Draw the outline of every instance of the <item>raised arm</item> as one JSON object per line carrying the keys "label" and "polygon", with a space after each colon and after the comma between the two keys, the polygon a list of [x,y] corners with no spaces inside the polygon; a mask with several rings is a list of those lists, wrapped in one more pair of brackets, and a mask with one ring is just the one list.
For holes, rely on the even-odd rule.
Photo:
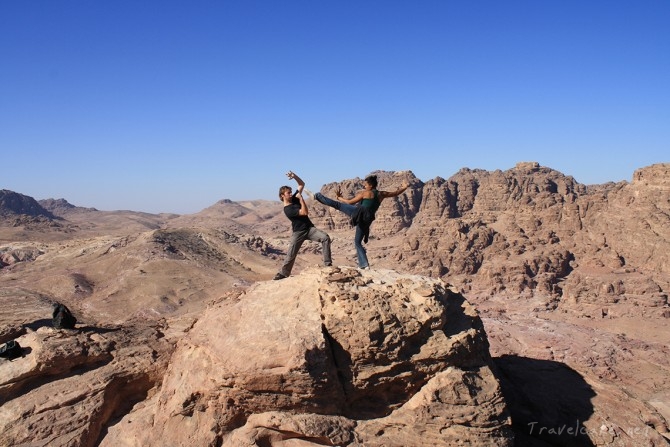
{"label": "raised arm", "polygon": [[293,179],[298,183],[297,192],[301,195],[304,188],[305,184],[305,183],[299,176],[292,171],[290,171],[286,174],[289,179]]}
{"label": "raised arm", "polygon": [[296,190],[297,194],[297,198],[299,199],[300,203],[300,209],[298,214],[301,216],[308,216],[308,208],[302,196],[302,192],[306,183],[296,174],[292,171],[290,171],[286,174],[289,179],[294,179],[298,185]]}

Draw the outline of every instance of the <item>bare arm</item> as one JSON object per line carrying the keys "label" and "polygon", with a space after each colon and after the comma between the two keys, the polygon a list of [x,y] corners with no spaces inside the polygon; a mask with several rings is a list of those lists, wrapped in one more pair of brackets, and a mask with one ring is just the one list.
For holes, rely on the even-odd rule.
{"label": "bare arm", "polygon": [[296,174],[292,171],[290,171],[286,174],[289,179],[294,179],[298,185],[296,190],[297,192],[297,198],[299,199],[301,207],[298,214],[301,216],[308,216],[308,209],[306,204],[302,196],[302,192],[306,183]]}
{"label": "bare arm", "polygon": [[289,179],[294,179],[297,183],[298,184],[297,191],[299,195],[301,195],[305,185],[305,183],[298,175],[291,171],[290,171],[286,174]]}
{"label": "bare arm", "polygon": [[398,190],[394,191],[379,191],[380,200],[381,199],[391,197],[395,197],[401,194],[409,187],[409,184],[406,179]]}
{"label": "bare arm", "polygon": [[298,214],[301,216],[308,216],[308,208],[302,196],[299,191],[297,196],[300,202],[301,207]]}
{"label": "bare arm", "polygon": [[340,202],[348,204],[354,204],[358,203],[364,199],[363,195],[363,191],[359,191],[354,197],[350,199],[346,199],[341,196],[341,192],[339,188],[336,192],[336,199]]}

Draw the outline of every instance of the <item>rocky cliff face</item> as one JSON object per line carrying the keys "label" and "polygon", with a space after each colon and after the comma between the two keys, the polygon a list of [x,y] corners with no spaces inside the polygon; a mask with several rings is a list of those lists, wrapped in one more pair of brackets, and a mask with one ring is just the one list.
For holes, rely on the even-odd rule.
{"label": "rocky cliff face", "polygon": [[[373,238],[367,248],[373,265],[394,267],[442,278],[471,299],[480,309],[500,371],[509,379],[503,379],[520,445],[639,445],[667,445],[659,433],[669,433],[666,420],[670,414],[670,353],[667,348],[670,339],[662,335],[670,317],[668,295],[670,288],[670,182],[670,164],[654,165],[635,171],[632,181],[591,186],[579,185],[573,178],[535,163],[521,163],[506,172],[463,169],[449,179],[436,178],[423,184],[409,173],[380,174],[380,189],[394,190],[405,175],[413,185],[402,197],[383,202],[372,230]],[[339,250],[353,250],[352,231],[339,213],[326,209],[325,218],[317,222],[335,232],[348,230],[348,239]],[[551,397],[541,390],[549,380],[561,392]],[[565,433],[571,424],[579,434],[574,438]],[[354,179],[349,195],[360,186]],[[336,189],[336,184],[324,186],[326,192]],[[580,375],[589,385],[574,382]]]}
{"label": "rocky cliff face", "polygon": [[[130,322],[122,327],[80,327],[76,330],[58,330],[36,323],[17,339],[24,348],[24,356],[11,362],[0,362],[2,399],[0,413],[0,445],[75,445],[128,446],[165,445],[281,446],[290,445],[404,446],[469,444],[473,445],[512,446],[513,440],[509,417],[488,349],[486,334],[475,309],[460,295],[450,291],[441,281],[387,271],[361,273],[354,268],[313,269],[281,282],[260,282],[236,297],[232,295],[213,304],[195,321],[174,320],[151,326]],[[25,311],[39,312],[47,304],[25,296]]]}
{"label": "rocky cliff face", "polygon": [[[547,168],[534,168],[538,171],[528,177],[526,165],[504,173],[479,174],[477,194],[464,200],[472,207],[463,214],[464,206],[457,209],[462,217],[445,221],[446,234],[428,239],[409,231],[405,243],[416,247],[407,260],[419,267],[428,260],[438,259],[441,266],[449,266],[440,272],[469,291],[472,283],[490,293],[510,292],[516,294],[531,291],[575,301],[593,301],[594,292],[602,299],[604,293],[613,299],[626,290],[628,294],[653,296],[655,301],[667,300],[670,244],[670,187],[666,180],[670,175],[670,165],[660,165],[637,171],[635,182],[604,185],[590,189],[576,184],[573,180]],[[593,270],[621,274],[613,283],[590,277]],[[459,184],[465,182],[459,177],[451,180]],[[634,273],[645,272],[644,280]],[[417,229],[428,227],[420,224]]]}
{"label": "rocky cliff face", "polygon": [[[561,173],[529,161],[504,172],[463,169],[448,180],[437,178],[424,183],[416,179],[411,172],[379,173],[380,189],[394,190],[407,178],[413,186],[404,195],[383,201],[373,226],[373,236],[380,240],[394,238],[394,249],[388,250],[382,256],[415,272],[442,278],[467,292],[481,294],[518,293],[537,293],[574,300],[589,300],[589,294],[596,290],[615,296],[625,289],[634,295],[650,294],[662,302],[669,288],[670,252],[670,164],[655,165],[635,171],[632,183],[623,182],[588,187]],[[315,202],[315,219],[319,225],[335,230],[350,228],[344,214]],[[590,282],[588,273],[594,269],[627,272],[644,271],[646,280],[641,281],[634,275],[620,278],[621,284],[599,284],[600,279]],[[351,196],[363,184],[359,178],[349,181],[324,186],[322,192],[329,196],[340,185],[345,196]]]}
{"label": "rocky cliff face", "polygon": [[[630,182],[585,186],[566,175],[534,163],[521,163],[506,172],[463,169],[450,178],[422,182],[410,172],[378,172],[380,189],[395,190],[406,178],[413,184],[403,195],[383,201],[367,247],[373,271],[355,272],[353,233],[344,215],[310,201],[310,217],[332,235],[335,270],[314,270],[321,258],[319,244],[305,243],[290,279],[272,283],[288,245],[289,226],[278,201],[219,202],[195,215],[170,216],[74,209],[63,212],[62,228],[35,224],[32,217],[0,219],[0,343],[15,337],[26,347],[23,358],[0,362],[0,398],[1,445],[43,440],[51,445],[205,444],[220,445],[426,445],[448,440],[475,445],[509,445],[509,414],[517,446],[575,445],[666,446],[670,416],[669,248],[670,164],[637,169]],[[55,300],[67,303],[80,318],[79,332],[58,332],[50,328],[50,303]],[[328,196],[339,186],[350,195],[361,186],[361,178],[323,186]]]}

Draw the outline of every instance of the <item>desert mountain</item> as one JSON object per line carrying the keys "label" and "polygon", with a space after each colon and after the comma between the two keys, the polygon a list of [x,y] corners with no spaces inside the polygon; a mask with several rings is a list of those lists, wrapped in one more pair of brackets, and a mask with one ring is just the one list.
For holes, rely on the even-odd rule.
{"label": "desert mountain", "polygon": [[[667,274],[670,268],[670,164],[657,165],[635,171],[632,183],[625,182],[588,186],[577,183],[573,178],[534,163],[520,163],[514,168],[505,172],[463,169],[448,180],[437,178],[423,184],[410,172],[379,175],[381,189],[394,190],[406,177],[413,185],[407,193],[380,208],[372,231],[378,242],[370,246],[390,246],[383,240],[392,240],[395,247],[376,255],[379,263],[386,265],[403,265],[411,271],[445,279],[466,291],[489,294],[509,293],[515,295],[531,292],[555,296],[579,296],[583,277],[590,271],[642,273],[646,279],[641,281],[638,274],[630,276],[629,293],[634,294],[667,292],[670,285]],[[315,220],[328,229],[339,230],[348,228],[347,216],[317,203],[314,207]],[[343,190],[350,194],[361,185],[360,179],[341,183]],[[333,196],[337,184],[324,186],[322,193]]]}
{"label": "desert mountain", "polygon": [[[510,445],[508,413],[517,445],[665,445],[670,415],[670,338],[668,331],[670,271],[670,163],[635,170],[631,181],[586,186],[555,170],[528,161],[506,171],[461,170],[448,179],[418,180],[411,171],[377,173],[381,190],[395,190],[406,178],[412,185],[404,194],[381,203],[367,248],[373,271],[356,274],[352,230],[345,215],[309,200],[311,219],[333,237],[334,271],[312,268],[321,261],[318,244],[305,243],[291,278],[279,282],[269,281],[281,264],[291,232],[279,201],[218,202],[194,215],[156,215],[127,211],[107,212],[68,206],[67,201],[41,201],[43,209],[59,218],[59,227],[39,226],[25,216],[0,218],[0,303],[0,342],[15,338],[27,346],[24,358],[0,362],[7,398],[0,408],[0,419],[13,427],[4,440],[31,440],[24,430],[71,413],[80,423],[70,434],[76,445],[148,445],[160,439],[183,445],[424,445],[417,439],[439,439],[431,430],[438,424],[446,446],[455,432],[474,445]],[[469,349],[480,357],[473,368],[487,367],[492,376],[452,362],[447,344],[422,345],[437,336],[415,335],[405,321],[423,322],[424,305],[438,294],[463,303],[482,325]],[[68,303],[80,319],[79,332],[59,332],[49,326],[50,302]],[[349,197],[363,182],[356,178],[322,186],[321,192],[332,197],[338,186]],[[68,387],[77,382],[77,371],[84,371],[91,396],[69,394]],[[384,398],[368,415],[350,401],[360,387],[362,401]],[[431,283],[443,292],[409,300],[403,287],[416,291]],[[17,415],[47,405],[51,409],[24,422]],[[49,428],[53,440],[64,439],[71,424],[65,422],[61,431]],[[467,394],[478,403],[481,413],[470,413]],[[336,376],[344,394],[324,385]],[[505,400],[490,406],[480,392],[497,402],[498,388]],[[458,338],[448,320],[441,333]],[[456,381],[444,386],[438,369]],[[318,375],[311,374],[310,360],[322,366]],[[351,322],[334,329],[328,321]],[[54,402],[54,391],[68,399]],[[318,331],[305,322],[320,321]],[[459,404],[460,417],[449,419]],[[455,326],[469,333],[463,321]]]}
{"label": "desert mountain", "polygon": [[82,209],[93,211],[98,211],[94,208],[86,208],[78,207],[70,203],[66,200],[61,198],[62,199],[51,199],[39,200],[38,203],[46,209],[53,213],[55,215],[62,217],[75,210]]}
{"label": "desert mountain", "polygon": [[39,204],[34,198],[18,193],[4,189],[0,190],[0,217],[5,218],[23,216],[36,218],[55,219],[54,215]]}

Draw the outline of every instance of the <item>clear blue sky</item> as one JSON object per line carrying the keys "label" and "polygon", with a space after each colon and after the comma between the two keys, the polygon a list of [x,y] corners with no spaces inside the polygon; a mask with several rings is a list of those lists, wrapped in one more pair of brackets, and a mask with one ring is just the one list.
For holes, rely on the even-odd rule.
{"label": "clear blue sky", "polygon": [[283,174],[291,168],[306,180],[308,189],[318,190],[323,184],[364,175],[375,170],[412,170],[422,181],[454,175],[461,167],[508,170],[520,161],[536,161],[588,184],[631,179],[634,169],[670,160],[670,1],[664,0],[420,0],[416,1],[234,0],[208,1],[0,0],[0,187],[41,199],[64,198],[73,204],[107,210],[194,213],[220,200],[277,199],[278,186],[292,183]]}

